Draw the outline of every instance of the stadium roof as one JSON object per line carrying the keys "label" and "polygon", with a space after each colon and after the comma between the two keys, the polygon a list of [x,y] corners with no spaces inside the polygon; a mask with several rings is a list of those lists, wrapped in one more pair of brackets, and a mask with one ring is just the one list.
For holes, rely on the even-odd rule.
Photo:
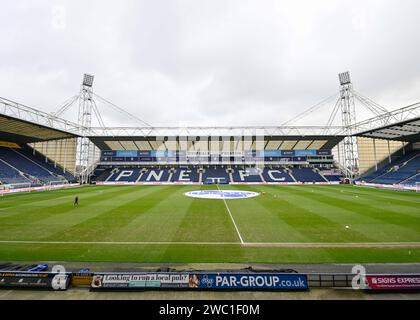
{"label": "stadium roof", "polygon": [[71,133],[34,123],[9,116],[0,114],[0,141],[12,141],[18,143],[27,143],[69,138],[76,137],[76,135]]}
{"label": "stadium roof", "polygon": [[225,127],[221,126],[181,127],[150,127],[95,127],[89,128],[89,136],[94,137],[131,137],[135,136],[142,137],[155,137],[202,136],[279,136],[281,137],[288,136],[338,136],[343,134],[343,126],[233,126]]}
{"label": "stadium roof", "polygon": [[[255,142],[255,137],[250,136],[246,136],[242,139],[230,139],[236,136],[208,136],[204,137],[188,136],[178,136],[169,140],[164,137],[125,136],[117,137],[104,136],[100,137],[96,136],[90,138],[100,150],[154,150],[161,148],[172,150],[181,150],[185,148],[191,149],[198,148],[203,151],[207,149],[214,148],[214,139],[220,142],[219,146],[220,150],[225,149],[224,144],[231,142],[231,148],[236,149],[253,149],[257,146],[261,147],[261,143]],[[310,150],[331,149],[345,137],[340,135],[334,136],[319,136],[267,136],[263,137],[263,141],[264,149],[271,150]],[[244,141],[241,146],[238,140]],[[210,137],[212,138],[211,143],[208,142]]]}
{"label": "stadium roof", "polygon": [[[78,136],[83,130],[83,128],[77,124],[67,120],[61,118],[53,114],[50,114],[24,105],[5,98],[0,97],[0,115],[3,117],[10,118],[24,122],[30,123],[33,125],[54,130],[60,132],[70,134],[74,136]],[[41,136],[41,140],[46,138]],[[53,139],[59,139],[54,137]]]}
{"label": "stadium roof", "polygon": [[389,125],[366,131],[357,134],[357,136],[373,138],[380,139],[401,141],[412,142],[416,142],[420,141],[420,117],[396,123]]}

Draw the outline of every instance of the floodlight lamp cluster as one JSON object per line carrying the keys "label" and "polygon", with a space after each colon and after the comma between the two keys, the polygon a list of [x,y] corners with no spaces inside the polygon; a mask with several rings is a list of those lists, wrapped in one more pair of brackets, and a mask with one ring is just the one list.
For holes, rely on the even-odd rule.
{"label": "floodlight lamp cluster", "polygon": [[346,72],[340,73],[339,76],[340,85],[344,85],[349,84],[351,83],[350,74],[348,71]]}
{"label": "floodlight lamp cluster", "polygon": [[93,75],[85,74],[84,73],[83,82],[83,86],[92,87],[93,85],[94,76]]}

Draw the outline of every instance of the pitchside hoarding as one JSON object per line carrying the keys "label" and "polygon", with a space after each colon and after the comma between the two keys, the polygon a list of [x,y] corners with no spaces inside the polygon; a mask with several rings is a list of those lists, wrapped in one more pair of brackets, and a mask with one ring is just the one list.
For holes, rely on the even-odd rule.
{"label": "pitchside hoarding", "polygon": [[71,278],[71,273],[47,273],[25,272],[0,272],[0,288],[9,289],[35,289],[58,290],[65,290],[68,288]]}
{"label": "pitchside hoarding", "polygon": [[93,289],[140,289],[153,288],[157,289],[162,288],[162,289],[179,288],[189,288],[189,274],[183,273],[114,273],[110,274],[95,274],[93,277],[91,287]]}
{"label": "pitchside hoarding", "polygon": [[0,195],[17,193],[22,192],[43,191],[57,189],[61,189],[80,186],[80,184],[78,183],[70,183],[68,184],[51,185],[47,185],[36,187],[31,187],[7,189],[1,189],[0,191]]}
{"label": "pitchside hoarding", "polygon": [[118,289],[122,290],[151,289],[180,289],[203,290],[286,290],[290,291],[299,290],[308,290],[308,286],[307,275],[301,274],[271,273],[118,273],[106,274],[95,274],[92,281],[91,288],[95,290],[111,290]]}
{"label": "pitchside hoarding", "polygon": [[365,276],[368,287],[368,289],[373,290],[420,290],[420,275],[367,275]]}
{"label": "pitchside hoarding", "polygon": [[253,274],[245,273],[241,274],[223,273],[218,274],[202,274],[190,275],[190,283],[194,284],[196,288],[203,289],[216,289],[251,290],[307,290],[308,288],[307,276],[300,274],[285,274],[261,273]]}

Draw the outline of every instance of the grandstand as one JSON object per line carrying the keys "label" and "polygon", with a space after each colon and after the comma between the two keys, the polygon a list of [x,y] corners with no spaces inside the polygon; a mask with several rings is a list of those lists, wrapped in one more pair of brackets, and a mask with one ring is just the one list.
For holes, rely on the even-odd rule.
{"label": "grandstand", "polygon": [[[77,136],[71,133],[49,127],[17,118],[5,114],[0,116],[0,185],[9,189],[25,186],[30,187],[37,187],[45,185],[58,184],[64,184],[77,181],[74,170],[75,166],[75,158],[70,151],[74,148]],[[36,149],[49,144],[50,146],[49,151],[43,153]],[[69,158],[65,161],[62,161],[64,156]],[[56,144],[60,140],[60,147]]]}
{"label": "grandstand", "polygon": [[161,168],[152,166],[148,167],[130,167],[124,166],[116,166],[106,169],[106,166],[99,166],[92,177],[92,182],[99,184],[136,183],[140,184],[147,183],[170,183],[193,184],[226,184],[245,183],[249,184],[278,183],[327,183],[340,182],[342,178],[340,175],[330,176],[323,176],[320,172],[315,169],[309,168],[301,168],[297,167],[293,169],[277,166],[265,167],[262,169],[248,168],[244,166],[209,166],[173,167]]}
{"label": "grandstand", "polygon": [[[92,111],[84,112],[88,117],[100,113],[93,100],[109,102],[92,92],[92,83],[82,85],[81,93],[54,114],[49,114],[0,97],[3,109],[0,119],[0,184],[12,188],[26,184],[32,187],[53,184],[65,184],[71,182],[106,184],[316,184],[351,183],[377,185],[416,186],[420,179],[420,149],[419,144],[420,130],[419,103],[389,112],[383,112],[373,118],[357,123],[349,123],[333,127],[332,121],[342,101],[347,101],[348,95],[341,94],[327,126],[289,126],[293,119],[278,127],[217,127],[199,128],[153,127],[144,122],[142,127],[110,128],[104,126],[96,127],[85,127],[60,118],[61,113],[77,103]],[[347,91],[377,113],[384,110],[354,91],[350,82],[343,82],[340,74],[341,92]],[[92,123],[90,118],[83,123]],[[118,112],[125,112],[119,107]]]}
{"label": "grandstand", "polygon": [[[21,148],[0,148],[0,159],[4,165],[8,166],[7,174],[17,177],[20,181],[18,182],[30,182],[33,184],[47,184],[53,181],[61,181],[65,182],[69,180],[74,180],[73,176],[58,165],[54,165],[52,161],[47,158],[42,159],[41,155],[34,150],[31,152],[30,148],[25,146]],[[9,183],[14,183],[6,178],[2,182]]]}
{"label": "grandstand", "polygon": [[[410,191],[419,189],[420,149],[420,103],[392,111],[381,113],[370,119],[348,125],[300,126],[288,123],[279,126],[233,127],[155,127],[143,123],[140,127],[112,127],[90,125],[92,118],[76,124],[63,118],[60,112],[49,114],[0,97],[0,191],[1,197],[0,212],[8,212],[0,217],[0,260],[47,261],[181,262],[282,263],[419,262],[419,203],[416,194]],[[82,85],[82,92],[72,104],[86,108],[80,118],[99,114],[99,105],[93,100],[106,101],[93,94],[91,86]],[[338,112],[338,106],[349,97],[338,96],[332,116]],[[43,193],[15,194],[24,191],[47,191]],[[80,199],[80,206],[72,205],[76,194]]]}
{"label": "grandstand", "polygon": [[420,162],[420,151],[413,151],[406,155],[401,157],[382,168],[362,178],[364,180],[371,183],[386,184],[410,184],[417,181],[417,178],[419,174]]}
{"label": "grandstand", "polygon": [[[155,136],[141,142],[142,137],[131,137],[132,141],[125,137],[118,138],[102,137],[90,137],[96,146],[102,151],[91,181],[99,184],[132,183],[149,183],[153,182],[168,183],[193,183],[197,184],[228,183],[318,183],[339,182],[341,175],[334,160],[331,149],[340,141],[341,136],[297,137],[292,138],[284,137],[275,137],[261,141],[261,150],[256,150],[256,140],[236,140],[232,137],[221,139],[217,137],[202,137],[198,139],[173,137],[173,146],[178,149],[167,149],[168,140],[159,140]],[[321,174],[321,169],[329,173],[332,169],[336,174],[330,181]],[[130,150],[139,145],[143,148],[148,146],[148,150]],[[232,151],[226,151],[226,145],[232,146]],[[153,149],[152,145],[159,146],[160,151]],[[127,145],[129,150],[122,148]],[[188,148],[182,149],[183,144]],[[306,149],[300,149],[303,145]]]}
{"label": "grandstand", "polygon": [[[399,186],[416,187],[416,183],[419,182],[420,164],[420,143],[418,142],[420,138],[420,118],[415,118],[410,120],[400,122],[390,125],[359,133],[357,136],[371,139],[375,141],[379,140],[386,141],[388,146],[388,153],[384,159],[377,159],[380,161],[375,161],[374,166],[364,174],[357,178],[355,182],[360,182],[378,185],[392,185]],[[391,152],[390,143],[397,141],[397,147],[400,142],[402,146]],[[369,152],[376,156],[378,153],[375,145]]]}

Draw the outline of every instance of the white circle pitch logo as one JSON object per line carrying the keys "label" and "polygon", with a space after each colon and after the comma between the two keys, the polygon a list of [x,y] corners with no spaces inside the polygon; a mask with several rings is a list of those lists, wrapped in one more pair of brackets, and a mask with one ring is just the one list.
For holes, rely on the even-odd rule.
{"label": "white circle pitch logo", "polygon": [[228,199],[243,199],[255,197],[260,195],[259,193],[255,192],[246,191],[228,190],[202,190],[198,191],[195,191],[187,192],[183,195],[194,198],[211,199],[221,199],[219,200]]}

